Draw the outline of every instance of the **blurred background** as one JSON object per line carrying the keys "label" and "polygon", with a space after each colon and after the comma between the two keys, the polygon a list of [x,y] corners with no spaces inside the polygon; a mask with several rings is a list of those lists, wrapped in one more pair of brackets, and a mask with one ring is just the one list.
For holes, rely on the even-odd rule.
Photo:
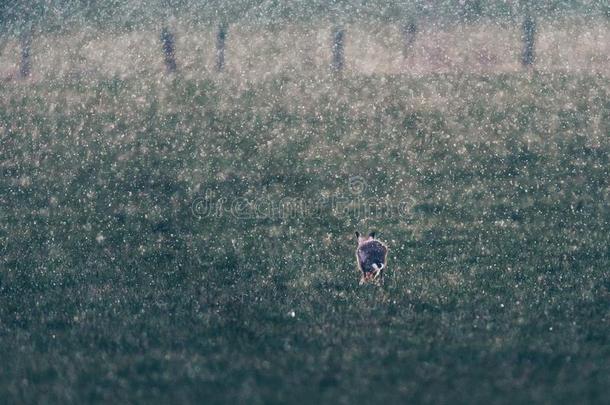
{"label": "blurred background", "polygon": [[[363,74],[424,74],[432,72],[509,72],[518,70],[522,65],[525,26],[529,23],[538,69],[556,71],[587,71],[608,73],[609,35],[608,21],[610,6],[604,1],[485,1],[471,0],[390,2],[386,1],[234,1],[169,1],[55,1],[3,2],[0,11],[2,38],[0,50],[0,78],[13,78],[24,63],[30,64],[32,76],[38,80],[72,76],[128,77],[159,74],[166,68],[160,42],[163,31],[170,35],[176,66],[183,75],[197,77],[214,73],[218,67],[219,35],[225,55],[222,70],[241,79],[259,79],[280,72],[289,74],[322,73],[327,71],[333,57],[334,41],[340,38],[345,69]],[[22,62],[24,46],[30,60]]]}

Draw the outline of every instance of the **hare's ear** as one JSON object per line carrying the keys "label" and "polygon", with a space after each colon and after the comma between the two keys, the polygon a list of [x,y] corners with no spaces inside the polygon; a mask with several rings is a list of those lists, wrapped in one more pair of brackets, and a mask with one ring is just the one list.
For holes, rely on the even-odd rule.
{"label": "hare's ear", "polygon": [[355,232],[356,238],[360,238],[360,233],[357,231]]}
{"label": "hare's ear", "polygon": [[377,233],[373,231],[373,233],[372,231],[369,235],[369,237],[374,239],[376,234]]}

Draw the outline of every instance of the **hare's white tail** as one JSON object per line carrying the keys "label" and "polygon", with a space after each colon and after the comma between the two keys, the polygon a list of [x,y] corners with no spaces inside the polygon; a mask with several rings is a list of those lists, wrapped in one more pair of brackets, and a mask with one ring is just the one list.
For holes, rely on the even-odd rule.
{"label": "hare's white tail", "polygon": [[380,277],[379,276],[384,267],[384,264],[382,263],[379,265],[378,265],[374,263],[372,266],[374,270],[374,278]]}

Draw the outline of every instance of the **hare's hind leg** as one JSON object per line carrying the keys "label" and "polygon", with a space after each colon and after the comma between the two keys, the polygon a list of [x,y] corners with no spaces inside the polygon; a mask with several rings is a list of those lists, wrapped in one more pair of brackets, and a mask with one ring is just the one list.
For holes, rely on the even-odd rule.
{"label": "hare's hind leg", "polygon": [[382,275],[382,272],[384,268],[384,266],[383,264],[377,265],[378,264],[373,264],[372,266],[374,270],[373,275],[373,279],[376,279]]}
{"label": "hare's hind leg", "polygon": [[377,285],[381,285],[380,286],[384,284],[383,272],[384,268],[384,264],[376,265],[378,264],[373,264],[374,271],[373,274],[373,279]]}

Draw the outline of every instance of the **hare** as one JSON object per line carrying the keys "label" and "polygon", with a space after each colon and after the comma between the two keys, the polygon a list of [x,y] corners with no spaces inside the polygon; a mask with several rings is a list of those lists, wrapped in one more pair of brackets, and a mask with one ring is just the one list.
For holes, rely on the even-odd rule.
{"label": "hare", "polygon": [[360,285],[370,282],[374,282],[380,285],[383,281],[383,272],[386,266],[388,249],[384,244],[375,238],[375,232],[371,232],[368,237],[362,236],[357,231],[356,234],[358,244],[356,252],[357,265],[362,274],[360,281]]}

